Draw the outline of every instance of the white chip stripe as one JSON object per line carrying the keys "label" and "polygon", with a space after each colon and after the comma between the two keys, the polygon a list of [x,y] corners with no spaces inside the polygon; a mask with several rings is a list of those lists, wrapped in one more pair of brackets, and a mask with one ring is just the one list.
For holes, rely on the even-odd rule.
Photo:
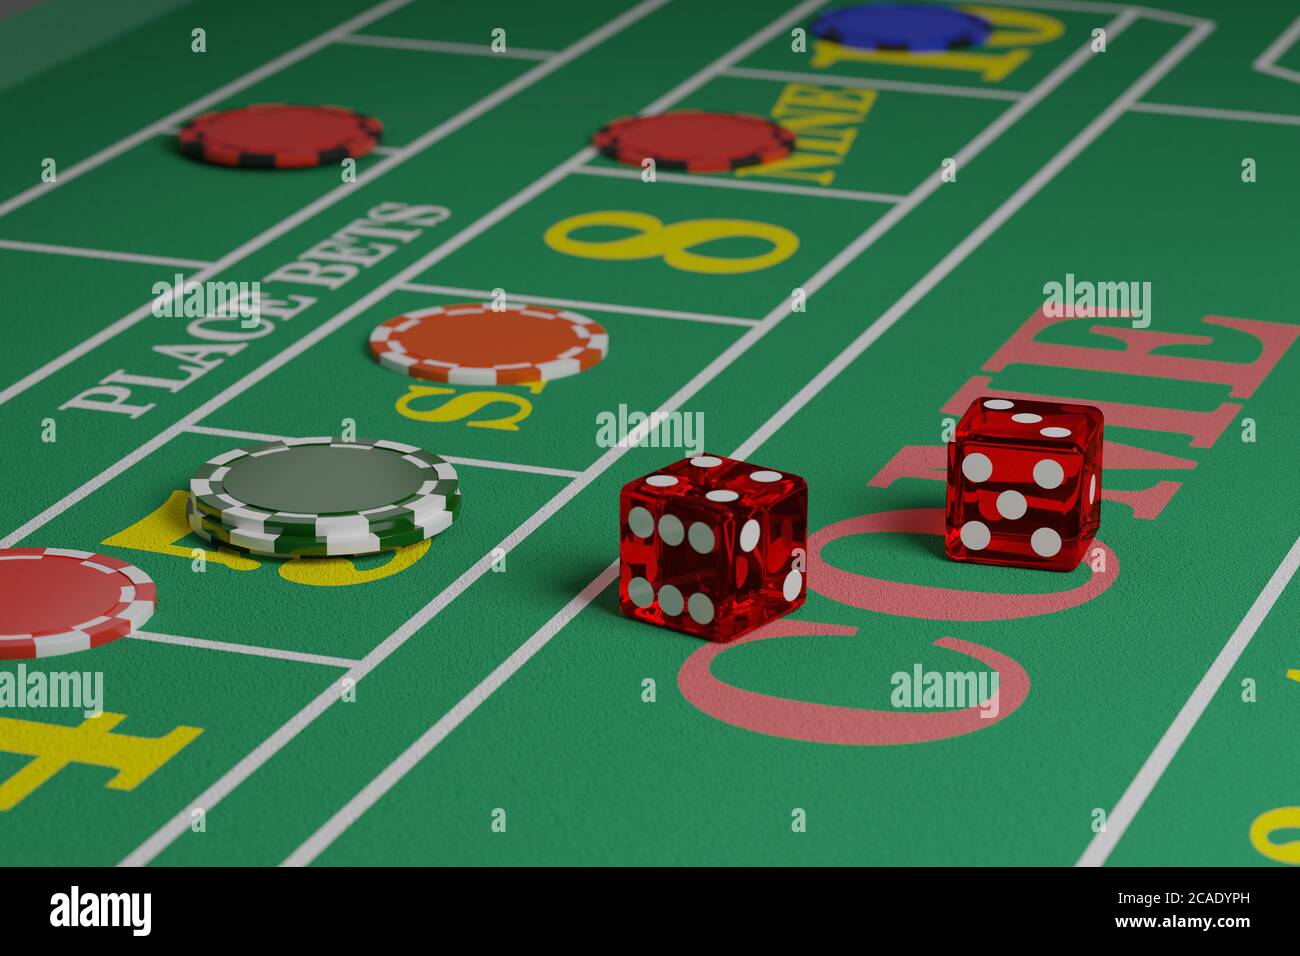
{"label": "white chip stripe", "polygon": [[111,610],[112,614],[100,614],[84,621],[66,625],[67,629],[60,632],[0,634],[0,643],[32,643],[34,658],[39,659],[90,650],[96,638],[102,643],[129,636],[150,619],[156,610],[156,597],[141,596],[146,588],[156,595],[155,581],[138,566],[122,561],[120,566],[104,564],[101,555],[75,549],[42,548],[26,555],[0,550],[0,567],[4,561],[40,561],[48,557],[74,559],[85,569],[104,575],[115,575],[126,578],[128,583],[119,585],[116,605]]}
{"label": "white chip stripe", "polygon": [[[314,526],[314,536],[373,534],[376,530],[373,525],[374,520],[399,520],[403,525],[420,526],[428,524],[444,514],[453,514],[449,509],[452,502],[447,496],[424,491],[421,499],[408,506],[388,506],[362,510],[351,515],[320,515],[309,513],[251,511],[241,503],[224,495],[208,493],[206,497],[226,504],[219,515],[203,512],[205,517],[243,531],[272,535],[307,536],[307,532],[297,535],[277,527],[277,523],[298,523]],[[462,494],[458,488],[453,498],[459,498]],[[388,529],[377,529],[381,534]]]}
{"label": "white chip stripe", "polygon": [[[131,633],[150,619],[156,609],[155,601],[138,599],[136,590],[124,588],[121,595],[122,601],[128,605],[113,617],[128,620],[132,626]],[[108,620],[107,617],[100,620]]]}
{"label": "white chip stripe", "polygon": [[135,565],[127,564],[126,568],[116,569],[118,573],[124,573],[135,585],[150,585],[154,584],[152,578]]}
{"label": "white chip stripe", "polygon": [[[359,516],[376,520],[391,520],[416,527],[432,522],[436,514],[452,506],[452,497],[458,500],[461,494],[458,486],[449,498],[446,486],[459,480],[456,471],[451,463],[417,446],[390,440],[368,440],[342,441],[329,435],[297,438],[284,438],[257,445],[236,448],[208,460],[201,470],[212,469],[206,478],[190,478],[191,499],[209,520],[238,527],[242,531],[299,537],[328,537],[334,519],[341,520],[344,535],[352,529]],[[240,461],[278,454],[307,445],[357,453],[396,453],[403,462],[432,477],[422,477],[417,487],[402,501],[355,511],[349,514],[325,514],[272,511],[234,498],[220,488]],[[282,524],[313,525],[313,531],[282,528]],[[364,533],[384,536],[388,529],[367,527]]]}
{"label": "white chip stripe", "polygon": [[245,541],[256,547],[266,549],[275,543],[288,539],[313,537],[322,539],[320,544],[340,549],[355,549],[366,545],[377,544],[383,539],[423,531],[426,538],[445,530],[454,522],[456,515],[452,510],[428,508],[424,513],[411,512],[403,516],[404,526],[400,528],[375,530],[369,523],[356,518],[316,519],[314,534],[293,534],[274,528],[227,524],[224,520],[200,511],[191,500],[187,504],[187,516],[194,516],[191,527],[205,533],[209,530],[201,527],[201,520],[205,519],[221,526],[232,543],[242,545]]}
{"label": "white chip stripe", "polygon": [[225,465],[230,461],[239,458],[245,457],[245,453],[242,449],[236,448],[215,457],[209,460],[209,464],[220,465]]}
{"label": "white chip stripe", "polygon": [[13,639],[31,640],[35,646],[35,659],[82,652],[91,649],[91,639],[89,634],[84,631],[74,629],[60,634],[49,634],[38,636],[17,635],[12,638],[5,636],[0,638],[4,640]]}
{"label": "white chip stripe", "polygon": [[[584,353],[597,352],[602,358],[608,354],[610,336],[594,319],[566,309],[554,310],[508,302],[501,308],[495,308],[491,302],[450,306],[438,306],[407,313],[376,326],[370,334],[372,353],[383,366],[406,376],[416,366],[442,372],[432,378],[454,384],[479,386],[500,384],[498,373],[536,368],[541,381],[569,377],[585,370],[579,359]],[[467,366],[430,357],[422,358],[409,353],[398,337],[416,327],[425,319],[443,316],[481,315],[508,312],[548,321],[563,320],[568,322],[571,332],[586,344],[571,346],[552,358],[539,362],[500,363],[489,366]],[[591,327],[600,328],[595,333]]]}
{"label": "white chip stripe", "polygon": [[[403,524],[418,526],[428,523],[447,510],[452,503],[448,496],[432,494],[435,483],[430,482],[421,488],[420,493],[423,497],[412,506],[383,506],[359,511],[351,515],[322,515],[283,511],[272,513],[250,510],[227,496],[208,492],[207,497],[228,503],[220,517],[205,513],[208,518],[247,531],[278,535],[288,533],[267,522],[289,522],[315,525],[315,536],[352,536],[374,533],[373,520],[400,519]],[[462,492],[457,488],[453,498],[459,498]]]}
{"label": "white chip stripe", "polygon": [[[446,512],[430,523],[419,528],[420,539],[400,545],[386,542],[374,534],[361,535],[354,538],[332,537],[316,543],[300,545],[303,548],[323,548],[325,557],[357,557],[389,551],[426,541],[446,530],[453,522],[451,512]],[[243,529],[227,528],[223,537],[203,526],[200,515],[191,510],[187,514],[187,520],[192,531],[208,542],[218,546],[229,546],[247,551],[261,557],[288,558],[293,556],[294,550],[277,549],[276,544],[283,544],[283,535],[253,533]],[[417,533],[414,528],[409,535]]]}

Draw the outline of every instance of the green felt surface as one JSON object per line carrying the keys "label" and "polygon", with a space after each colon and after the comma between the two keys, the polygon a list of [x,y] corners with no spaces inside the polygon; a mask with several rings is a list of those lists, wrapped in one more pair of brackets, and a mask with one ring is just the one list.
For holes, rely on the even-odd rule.
{"label": "green felt surface", "polygon": [[[1295,570],[1300,379],[1295,249],[1300,123],[1128,110],[1135,102],[1300,115],[1300,86],[1250,66],[1296,16],[1287,3],[1179,1],[1132,18],[1091,2],[991,8],[1059,36],[922,64],[849,58],[824,67],[790,38],[818,9],[769,0],[740,4],[535,2],[275,4],[202,0],[115,32],[0,94],[15,139],[0,155],[0,459],[2,544],[97,550],[138,564],[158,582],[157,640],[126,639],[86,654],[26,663],[26,671],[102,673],[110,741],[50,733],[82,722],[78,709],[0,708],[0,864],[833,864],[1073,864],[1092,852],[1111,865],[1299,863],[1300,812],[1252,840],[1252,822],[1276,808],[1300,806],[1295,582],[1252,613],[1278,568]],[[934,533],[848,534],[826,545],[821,560],[858,577],[848,596],[815,576],[786,637],[739,643],[713,659],[712,679],[775,700],[833,705],[887,728],[897,723],[891,680],[897,672],[990,670],[939,640],[952,637],[1006,655],[1029,677],[1020,706],[970,732],[901,744],[825,743],[748,729],[705,712],[678,684],[701,641],[623,618],[614,587],[588,587],[617,557],[617,489],[681,454],[678,449],[598,447],[597,415],[676,402],[703,417],[707,449],[799,473],[808,481],[811,530],[873,513],[943,507],[942,471],[890,481],[881,471],[909,445],[941,450],[951,397],[976,376],[989,388],[1207,414],[1230,404],[1212,438],[1109,422],[1107,439],[1138,450],[1106,469],[1104,487],[1123,496],[1166,484],[1167,499],[1103,500],[1100,535],[1114,563],[1060,574],[950,563]],[[457,524],[428,544],[368,559],[276,562],[208,551],[186,528],[183,491],[199,462],[264,437],[333,434],[354,426],[358,435],[407,442],[456,460],[465,499]],[[412,380],[380,368],[365,346],[372,326],[409,310],[490,296],[493,290],[586,313],[610,331],[610,355],[591,370],[541,386],[470,387]],[[616,175],[635,171],[582,151],[594,129],[667,98],[674,107],[750,112],[836,110],[803,176],[763,168],[717,179],[733,188]],[[984,368],[1068,272],[1086,280],[1151,282],[1154,334],[1191,336],[1151,353],[1210,361],[1200,380],[1022,362]],[[267,101],[338,103],[383,118],[388,150],[360,160],[354,184],[331,168],[273,173],[206,166],[179,156],[169,131],[196,110]],[[154,284],[210,268],[216,280],[259,281],[280,309],[255,331],[148,314]],[[782,257],[752,271],[690,271],[656,242],[725,261],[765,255],[771,244],[746,235],[699,240],[709,220],[793,237]],[[1243,620],[1250,640],[1215,683],[1166,767],[1147,763]],[[1262,361],[1260,340],[1204,317],[1268,322],[1284,344],[1259,386],[1233,394],[1212,372]],[[1124,318],[1066,321],[1036,340],[1114,355]],[[555,241],[557,223],[591,214],[626,218],[574,234],[593,245],[645,233],[637,255],[611,259]],[[339,265],[339,234],[402,205],[427,207],[425,224],[387,221],[393,234],[358,236],[370,257]],[[1099,582],[1093,598],[1046,613],[960,614],[965,605],[1015,609]],[[906,614],[881,609],[881,580],[941,590]],[[113,382],[129,390],[133,415],[77,407],[76,397]],[[980,152],[919,203],[894,206],[973,142]],[[1000,80],[954,66],[1010,49],[1030,55]],[[180,727],[202,731],[173,754],[151,757],[147,742]],[[1100,26],[1110,30],[1106,52],[1070,60]],[[152,769],[126,786],[110,785],[121,762]],[[1148,779],[1151,791],[1127,817],[1120,798]],[[1000,129],[1019,93],[1044,99]],[[499,28],[515,57],[481,53]],[[37,44],[44,28],[31,14],[12,21]],[[207,31],[208,53],[189,52],[194,28]],[[47,157],[60,176],[36,192]],[[336,281],[303,281],[310,261]],[[885,316],[868,348],[854,343]]]}

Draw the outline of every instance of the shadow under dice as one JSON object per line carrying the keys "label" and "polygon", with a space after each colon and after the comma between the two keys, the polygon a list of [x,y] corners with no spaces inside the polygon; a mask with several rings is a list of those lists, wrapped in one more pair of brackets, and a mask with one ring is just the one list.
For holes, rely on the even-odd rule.
{"label": "shadow under dice", "polygon": [[802,477],[704,453],[675,463],[626,484],[620,494],[620,606],[624,613],[639,620],[714,640],[727,641],[799,607],[807,597],[804,577],[807,525],[807,487]]}
{"label": "shadow under dice", "polygon": [[1078,566],[1099,526],[1104,421],[1100,410],[1092,406],[982,397],[975,400],[960,420],[948,457],[945,549],[954,560],[1000,565],[1068,571]]}

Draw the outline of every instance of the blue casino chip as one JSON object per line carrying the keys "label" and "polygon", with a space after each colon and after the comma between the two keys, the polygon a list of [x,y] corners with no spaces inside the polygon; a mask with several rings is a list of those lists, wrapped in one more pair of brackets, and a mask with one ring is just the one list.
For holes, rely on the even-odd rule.
{"label": "blue casino chip", "polygon": [[864,49],[919,52],[938,51],[980,45],[992,34],[992,25],[981,17],[949,7],[911,4],[864,4],[828,11],[814,20],[810,28],[815,36],[847,46]]}

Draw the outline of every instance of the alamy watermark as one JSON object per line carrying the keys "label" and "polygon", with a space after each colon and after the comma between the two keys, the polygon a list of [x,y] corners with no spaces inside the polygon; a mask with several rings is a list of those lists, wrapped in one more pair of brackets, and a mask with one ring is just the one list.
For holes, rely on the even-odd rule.
{"label": "alamy watermark", "polygon": [[261,282],[208,281],[202,283],[191,281],[187,282],[182,274],[176,273],[172,283],[158,282],[151,288],[154,296],[151,309],[154,316],[160,318],[240,318],[242,328],[255,328],[261,320]]}
{"label": "alamy watermark", "polygon": [[704,451],[704,418],[701,412],[645,412],[628,409],[627,405],[621,403],[616,411],[601,411],[596,416],[596,445],[603,448],[644,446],[658,448],[681,448],[697,456]]}
{"label": "alamy watermark", "polygon": [[999,673],[993,672],[925,671],[920,663],[915,663],[911,672],[898,671],[891,676],[892,691],[890,699],[893,706],[899,709],[959,709],[978,707],[982,718],[995,719],[1000,712]]}
{"label": "alamy watermark", "polygon": [[14,671],[0,671],[0,711],[18,709],[81,709],[86,718],[97,717],[103,713],[104,677],[103,672],[28,671],[26,664],[20,662]]}
{"label": "alamy watermark", "polygon": [[1076,281],[1074,273],[1066,273],[1065,283],[1050,281],[1044,285],[1042,291],[1047,297],[1042,311],[1049,318],[1101,317],[1131,316],[1133,328],[1147,328],[1151,323],[1151,282],[1106,282]]}

